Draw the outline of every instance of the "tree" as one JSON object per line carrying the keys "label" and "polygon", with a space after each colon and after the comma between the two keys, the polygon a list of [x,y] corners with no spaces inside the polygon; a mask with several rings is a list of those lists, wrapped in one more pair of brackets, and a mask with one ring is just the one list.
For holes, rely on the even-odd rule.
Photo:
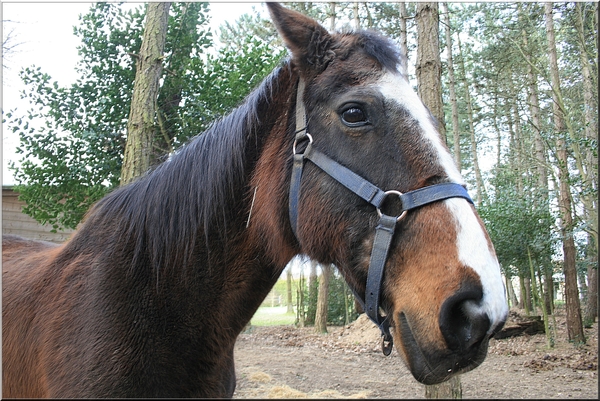
{"label": "tree", "polygon": [[327,333],[327,320],[328,304],[329,282],[334,268],[330,265],[321,265],[322,273],[319,282],[318,298],[315,319],[315,331],[318,333]]}
{"label": "tree", "polygon": [[306,323],[309,325],[314,325],[318,299],[318,290],[319,286],[317,276],[317,262],[313,260],[310,260],[310,267],[308,287],[308,295],[307,310]]}
{"label": "tree", "polygon": [[293,313],[293,305],[292,286],[292,282],[293,280],[291,268],[292,267],[288,266],[286,275],[287,295],[287,313]]}
{"label": "tree", "polygon": [[[28,205],[23,211],[42,223],[51,223],[55,229],[75,228],[91,205],[119,184],[126,138],[128,116],[135,77],[134,58],[140,48],[145,14],[140,6],[126,11],[120,6],[112,3],[98,3],[91,6],[88,13],[80,17],[81,24],[73,30],[81,39],[79,50],[81,57],[76,71],[80,77],[75,84],[64,88],[52,82],[51,77],[35,67],[25,68],[20,75],[27,87],[22,96],[30,101],[31,109],[25,112],[12,110],[6,114],[8,130],[20,136],[21,166],[13,166],[21,197]],[[204,49],[212,43],[209,33],[203,28],[208,20],[205,14],[209,8],[206,3],[175,3],[171,7],[164,53],[165,57],[158,96],[152,164],[185,143],[189,138],[202,132],[217,118],[231,111],[279,62],[285,49],[275,52],[270,44],[255,36],[242,37],[240,47],[223,47],[214,55],[203,55]]]}
{"label": "tree", "polygon": [[137,60],[136,67],[136,75],[127,127],[127,138],[120,178],[121,185],[127,184],[148,171],[151,165],[153,143],[155,135],[156,106],[162,69],[168,24],[168,16],[171,2],[163,3],[147,3],[146,22],[140,50],[136,56]]}
{"label": "tree", "polygon": [[565,282],[565,290],[567,321],[567,330],[569,340],[575,343],[585,343],[577,282],[575,245],[573,235],[573,221],[572,216],[571,193],[569,185],[569,175],[566,142],[564,135],[566,130],[563,110],[561,108],[561,92],[556,49],[553,19],[553,3],[545,3],[545,10],[546,28],[548,40],[548,51],[550,62],[550,67],[553,98],[553,109],[555,129],[558,136],[556,144],[559,174],[559,207],[561,211],[561,229],[562,233]]}
{"label": "tree", "polygon": [[16,152],[23,155],[20,167],[13,167],[18,185],[16,189],[27,204],[23,211],[41,223],[51,223],[55,230],[65,227],[75,228],[90,206],[118,184],[124,143],[125,125],[134,78],[131,54],[139,49],[143,16],[139,8],[124,12],[121,8],[109,3],[98,3],[90,7],[89,13],[80,17],[80,24],[73,32],[82,39],[78,50],[82,56],[76,67],[79,79],[69,87],[61,87],[38,67],[32,66],[21,71],[20,76],[27,88],[20,96],[29,101],[31,108],[25,112],[12,110],[6,114],[8,130],[20,136],[20,142]]}
{"label": "tree", "polygon": [[[439,13],[437,3],[418,3],[416,15],[418,36],[416,72],[418,84],[418,94],[437,120],[441,138],[444,143],[446,142],[444,112],[442,100],[441,67],[439,37]],[[459,374],[444,383],[426,386],[426,398],[461,398],[462,390]]]}
{"label": "tree", "polygon": [[461,169],[460,133],[459,119],[458,104],[456,92],[456,81],[454,71],[454,65],[452,53],[452,30],[448,5],[445,2],[440,4],[442,5],[442,14],[444,18],[445,34],[446,38],[447,58],[448,84],[449,88],[450,100],[452,110],[451,115],[452,126],[453,146],[455,162],[459,170]]}
{"label": "tree", "polygon": [[418,95],[429,109],[438,122],[438,126],[443,142],[446,143],[445,131],[445,124],[442,98],[441,81],[441,73],[442,69],[440,57],[439,32],[439,20],[438,3],[428,2],[419,2],[417,6],[417,10],[415,18],[417,22],[417,32],[418,40],[416,70],[418,86]]}

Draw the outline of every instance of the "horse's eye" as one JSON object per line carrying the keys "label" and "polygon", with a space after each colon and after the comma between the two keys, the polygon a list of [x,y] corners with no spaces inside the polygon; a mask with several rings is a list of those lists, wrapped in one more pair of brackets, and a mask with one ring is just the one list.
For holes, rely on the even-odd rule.
{"label": "horse's eye", "polygon": [[366,115],[362,109],[358,107],[352,107],[342,112],[341,116],[344,123],[349,126],[358,126],[367,124],[368,122]]}

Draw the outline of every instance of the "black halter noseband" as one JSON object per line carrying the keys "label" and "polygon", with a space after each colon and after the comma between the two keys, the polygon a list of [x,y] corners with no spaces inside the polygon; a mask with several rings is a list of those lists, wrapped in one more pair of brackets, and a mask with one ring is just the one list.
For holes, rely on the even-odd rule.
{"label": "black halter noseband", "polygon": [[[410,210],[435,202],[454,197],[463,198],[473,203],[465,188],[459,184],[453,183],[441,183],[425,187],[405,193],[393,190],[384,191],[373,184],[314,148],[311,135],[307,132],[306,115],[302,98],[304,90],[304,82],[300,80],[297,91],[296,120],[296,135],[293,147],[293,165],[291,178],[289,204],[290,223],[293,231],[297,238],[298,205],[300,197],[300,185],[305,160],[309,160],[334,179],[354,193],[375,207],[379,216],[379,220],[375,230],[375,237],[369,263],[368,273],[364,300],[357,293],[355,289],[351,289],[367,315],[380,329],[383,337],[382,350],[385,355],[390,355],[393,345],[393,340],[389,328],[389,320],[379,313],[379,307],[381,287],[384,269],[396,225],[406,214]],[[389,216],[382,212],[381,208],[386,198],[392,194],[398,197],[402,206],[401,212],[396,216]],[[305,148],[301,152],[300,147]]]}

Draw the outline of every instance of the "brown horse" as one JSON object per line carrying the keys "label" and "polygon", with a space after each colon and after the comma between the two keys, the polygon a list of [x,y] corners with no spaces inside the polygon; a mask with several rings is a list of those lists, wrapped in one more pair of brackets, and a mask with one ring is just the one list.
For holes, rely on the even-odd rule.
{"label": "brown horse", "polygon": [[464,183],[436,129],[436,123],[410,87],[405,72],[398,70],[401,56],[389,40],[372,32],[330,34],[312,19],[269,2],[270,14],[292,57],[270,75],[241,106],[145,176],[105,197],[91,209],[80,229],[62,246],[5,236],[3,244],[3,397],[231,397],[235,389],[234,343],[293,255],[304,254],[322,263],[334,263],[382,329],[389,346],[390,338],[417,380],[430,385],[477,366],[484,360],[489,339],[502,325],[507,313],[503,284],[492,244],[463,187]]}

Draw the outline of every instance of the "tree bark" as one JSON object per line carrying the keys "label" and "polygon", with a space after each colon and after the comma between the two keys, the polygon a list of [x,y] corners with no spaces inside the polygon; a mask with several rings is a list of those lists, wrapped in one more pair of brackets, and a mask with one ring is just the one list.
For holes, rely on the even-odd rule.
{"label": "tree bark", "polygon": [[294,312],[293,307],[293,302],[292,281],[292,274],[291,267],[288,267],[287,270],[287,313],[292,313]]}
{"label": "tree bark", "polygon": [[329,284],[330,278],[332,271],[332,265],[321,265],[322,271],[321,278],[319,282],[319,286],[317,306],[315,320],[315,331],[318,333],[327,333],[327,316],[328,300]]}
{"label": "tree bark", "polygon": [[332,33],[335,29],[336,23],[336,2],[331,2],[329,3],[330,7],[330,25],[329,29]]}
{"label": "tree bark", "polygon": [[[446,143],[446,137],[445,122],[442,98],[441,65],[439,39],[439,18],[438,3],[429,2],[417,3],[416,19],[417,23],[417,60],[416,71],[419,96],[438,121],[441,140]],[[462,387],[460,381],[460,376],[456,375],[446,382],[436,385],[428,385],[425,392],[426,398],[451,398],[455,399],[462,398]]]}
{"label": "tree bark", "polygon": [[[598,130],[597,121],[598,112],[597,91],[593,82],[592,73],[593,69],[590,65],[586,49],[586,45],[584,27],[583,17],[580,3],[575,3],[576,16],[575,20],[576,22],[575,26],[577,32],[583,82],[584,116],[584,136],[587,141],[597,141],[597,134]],[[588,242],[593,241],[593,245],[587,247],[592,249],[596,252],[595,256],[597,261],[598,239],[598,217],[597,213],[598,201],[596,197],[592,197],[584,203],[585,219],[589,226],[588,233]],[[589,151],[588,149],[584,158],[587,169],[587,173],[589,185],[595,194],[597,193],[598,185],[598,159],[597,152]]]}
{"label": "tree bark", "polygon": [[508,297],[510,301],[510,305],[513,307],[518,307],[519,302],[516,296],[513,285],[512,286],[512,281],[510,277],[507,276],[505,277],[506,281],[506,286]]}
{"label": "tree bark", "polygon": [[565,293],[568,340],[578,344],[585,343],[577,282],[576,259],[576,250],[573,237],[573,224],[568,165],[568,159],[565,136],[566,127],[562,108],[560,107],[561,101],[561,94],[553,19],[553,3],[546,2],[545,9],[546,28],[550,66],[552,91],[553,95],[553,109],[555,130],[557,137],[557,153],[559,173],[559,208],[562,216],[560,225],[562,234],[565,283]]}
{"label": "tree bark", "polygon": [[400,27],[399,32],[399,44],[402,55],[400,66],[401,71],[408,76],[408,54],[407,25],[406,21],[408,17],[406,7],[406,2],[402,1],[398,3],[399,11],[399,23]]}
{"label": "tree bark", "polygon": [[415,18],[417,22],[417,57],[416,70],[418,94],[438,122],[438,126],[442,140],[446,143],[446,135],[445,122],[442,98],[441,72],[442,68],[440,56],[439,35],[439,18],[438,3],[434,2],[418,2]]}
{"label": "tree bark", "polygon": [[[537,79],[532,66],[533,64],[529,50],[528,34],[525,29],[522,29],[522,36],[524,56],[527,61],[528,104],[530,112],[534,144],[535,170],[537,177],[539,195],[533,200],[542,206],[549,207],[548,200],[549,187],[548,184],[548,175],[546,149],[541,133],[541,123]],[[545,307],[548,314],[553,314],[554,289],[551,264],[548,263],[543,266],[544,272],[544,279],[543,290]],[[519,20],[522,22],[524,14],[521,3],[518,3]]]}
{"label": "tree bark", "polygon": [[359,2],[354,2],[353,5],[353,14],[354,28],[358,31],[361,27],[359,15]]}
{"label": "tree bark", "polygon": [[310,267],[308,289],[308,299],[307,308],[306,325],[314,325],[318,298],[318,291],[317,268],[317,262],[313,260],[310,260]]}
{"label": "tree bark", "polygon": [[467,115],[469,123],[469,132],[471,148],[471,155],[476,181],[476,190],[477,188],[476,203],[479,207],[485,197],[485,189],[478,160],[477,143],[475,135],[473,109],[470,94],[470,89],[466,74],[464,59],[462,52],[461,45],[460,36],[457,36],[457,42],[459,54],[459,66],[460,66],[465,94],[465,101],[467,105]]}
{"label": "tree bark", "polygon": [[168,24],[168,16],[171,3],[148,3],[145,28],[141,46],[136,63],[136,74],[127,131],[127,140],[121,174],[121,185],[125,185],[147,172],[151,165],[153,149],[152,145],[155,134],[156,103],[159,87],[159,82],[162,72],[163,55]]}
{"label": "tree bark", "polygon": [[453,377],[447,381],[436,385],[426,385],[426,392],[425,396],[429,399],[462,399],[462,387],[459,375]]}
{"label": "tree bark", "polygon": [[454,156],[459,172],[461,169],[460,131],[459,122],[459,118],[458,105],[456,91],[456,81],[454,73],[454,67],[452,49],[452,35],[448,4],[444,2],[445,3],[441,3],[442,9],[442,15],[444,16],[447,53],[448,77],[448,81],[450,100],[452,111],[452,126],[453,148]]}

